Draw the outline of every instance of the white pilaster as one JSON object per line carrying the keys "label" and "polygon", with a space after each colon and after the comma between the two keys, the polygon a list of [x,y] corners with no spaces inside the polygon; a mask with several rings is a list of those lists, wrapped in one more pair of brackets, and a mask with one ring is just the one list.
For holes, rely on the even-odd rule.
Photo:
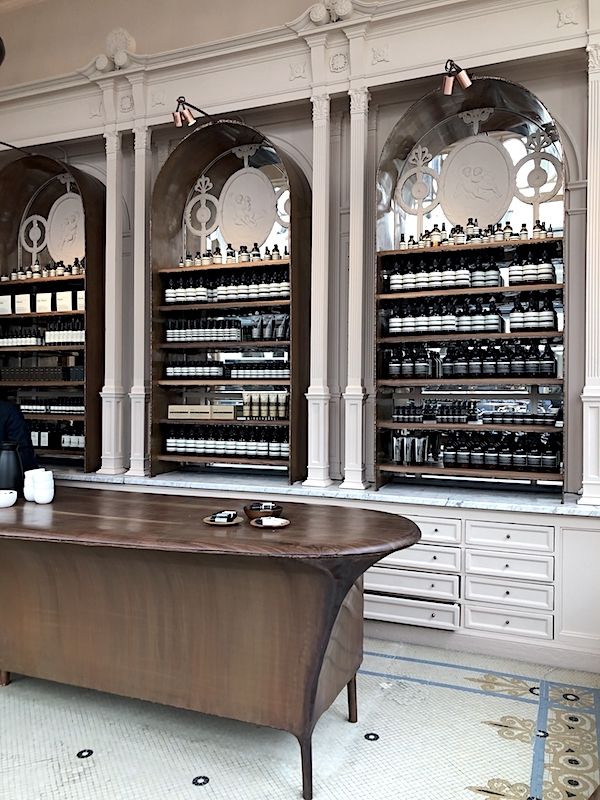
{"label": "white pilaster", "polygon": [[368,114],[369,94],[366,88],[350,89],[350,219],[349,278],[348,307],[348,382],[344,393],[345,415],[345,464],[343,488],[356,489],[366,489],[364,414],[366,396],[363,373],[364,360],[363,355],[364,323],[363,318],[364,252],[365,248],[364,227],[368,129]]}
{"label": "white pilaster", "polygon": [[306,396],[308,404],[308,454],[307,477],[303,485],[323,487],[331,484],[329,461],[329,409],[330,397],[327,374],[328,346],[329,235],[330,159],[330,100],[328,94],[318,94],[311,98],[313,109],[313,164],[312,211],[311,296],[310,384]]}
{"label": "white pilaster", "polygon": [[99,472],[103,474],[119,474],[124,472],[123,433],[124,398],[122,353],[123,349],[123,312],[122,239],[122,157],[121,134],[112,127],[104,132],[106,155],[106,253],[105,276],[106,311],[105,342],[105,379],[102,391],[102,465]]}
{"label": "white pilaster", "polygon": [[589,71],[588,94],[588,138],[587,171],[588,182],[587,201],[586,278],[586,354],[585,383],[582,394],[583,410],[583,470],[582,495],[579,502],[588,505],[600,504],[600,36],[588,45]]}
{"label": "white pilaster", "polygon": [[133,476],[143,476],[149,474],[149,465],[147,427],[147,410],[149,395],[147,378],[148,372],[148,336],[147,313],[148,277],[147,263],[148,247],[148,214],[150,190],[150,133],[146,125],[134,126],[134,227],[133,282],[134,294],[133,317],[133,383],[129,394],[131,443],[130,466],[127,474]]}

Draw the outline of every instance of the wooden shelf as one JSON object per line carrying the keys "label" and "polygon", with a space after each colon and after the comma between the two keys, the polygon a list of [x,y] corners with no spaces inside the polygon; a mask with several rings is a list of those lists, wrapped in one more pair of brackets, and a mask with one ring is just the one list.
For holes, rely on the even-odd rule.
{"label": "wooden shelf", "polygon": [[75,448],[62,450],[58,449],[36,448],[35,451],[37,457],[46,457],[75,458],[79,459],[84,458],[85,453],[84,450],[76,449]]}
{"label": "wooden shelf", "polygon": [[264,466],[262,465],[288,467],[288,459],[249,458],[238,456],[226,456],[206,455],[170,454],[157,456],[159,461],[168,462],[176,462],[180,463],[185,462],[203,464],[215,463],[238,464]]}
{"label": "wooden shelf", "polygon": [[43,345],[21,346],[0,346],[0,353],[20,352],[35,352],[39,353],[64,352],[82,351],[86,349],[84,344],[75,344],[73,345]]}
{"label": "wooden shelf", "polygon": [[490,431],[510,432],[539,433],[562,432],[564,428],[553,425],[497,424],[469,423],[438,423],[434,422],[414,423],[400,423],[386,421],[377,423],[377,428],[384,430],[396,430],[400,429],[415,430],[444,431],[453,431],[457,430],[477,432],[481,431],[486,432]]}
{"label": "wooden shelf", "polygon": [[563,236],[553,236],[555,237],[540,239],[529,239],[525,240],[515,239],[476,244],[452,245],[437,246],[414,248],[399,250],[378,251],[378,257],[393,256],[401,255],[408,256],[412,254],[437,253],[448,253],[490,249],[511,248],[542,245],[550,245],[554,242],[563,242]]}
{"label": "wooden shelf", "polygon": [[379,463],[377,469],[381,472],[401,474],[462,476],[469,477],[486,478],[492,480],[512,480],[517,479],[562,482],[562,474],[558,472],[545,473],[514,470],[503,470],[496,468],[483,469],[452,467],[438,467],[426,465],[418,466],[407,466]]}
{"label": "wooden shelf", "polygon": [[494,287],[478,287],[423,290],[415,290],[391,293],[380,293],[376,295],[377,300],[406,300],[436,297],[459,296],[502,295],[525,292],[562,291],[565,284],[551,283],[534,283]]}
{"label": "wooden shelf", "polygon": [[245,300],[225,301],[206,303],[197,303],[191,304],[175,303],[158,306],[158,310],[162,312],[183,311],[197,311],[217,309],[258,308],[266,308],[274,306],[290,306],[290,299],[275,299],[271,300]]}
{"label": "wooden shelf", "polygon": [[0,321],[5,320],[10,320],[18,318],[34,318],[51,317],[74,316],[83,316],[86,311],[78,310],[74,310],[72,311],[62,311],[40,312],[16,313],[0,315]]}
{"label": "wooden shelf", "polygon": [[377,380],[377,387],[402,387],[425,386],[456,386],[461,385],[484,386],[495,386],[504,385],[508,386],[531,385],[537,386],[556,385],[563,385],[563,378],[522,377],[510,377],[491,376],[483,378],[472,377],[458,378],[409,378],[401,379],[390,378]]}
{"label": "wooden shelf", "polygon": [[59,413],[55,414],[47,413],[33,413],[23,412],[26,419],[31,420],[56,421],[85,421],[85,414],[69,414]]}
{"label": "wooden shelf", "polygon": [[50,388],[59,387],[82,387],[85,385],[85,381],[68,381],[64,380],[48,381],[9,381],[1,380],[0,386],[5,387],[30,388],[39,387],[46,387]]}
{"label": "wooden shelf", "polygon": [[158,345],[159,349],[166,350],[181,350],[210,349],[214,350],[231,349],[261,348],[268,347],[272,349],[278,349],[282,347],[291,345],[289,340],[245,340],[243,341],[221,341],[199,342],[178,342],[162,343]]}
{"label": "wooden shelf", "polygon": [[85,274],[81,274],[74,276],[70,275],[66,276],[60,276],[41,278],[18,279],[16,280],[0,281],[0,289],[9,286],[17,286],[21,287],[34,285],[51,283],[72,282],[76,281],[81,282],[85,282]]}
{"label": "wooden shelf", "polygon": [[290,379],[242,379],[219,378],[215,379],[162,379],[155,382],[161,386],[226,386],[290,386]]}
{"label": "wooden shelf", "polygon": [[276,420],[228,419],[224,420],[212,419],[187,419],[183,420],[173,419],[162,419],[158,421],[161,424],[174,426],[185,425],[233,425],[248,426],[271,427],[289,427],[289,419]]}
{"label": "wooden shelf", "polygon": [[156,271],[160,274],[167,274],[178,273],[182,275],[195,272],[238,269],[249,269],[269,267],[276,267],[288,265],[291,259],[287,257],[276,260],[266,260],[230,263],[228,264],[213,264],[201,266],[181,266],[161,268]]}
{"label": "wooden shelf", "polygon": [[530,339],[543,339],[562,340],[564,333],[557,331],[539,332],[527,332],[509,332],[493,333],[489,332],[443,333],[411,334],[403,334],[395,336],[385,336],[377,337],[377,344],[395,344],[403,342],[427,342],[432,343],[456,341],[510,340],[515,339],[525,340]]}

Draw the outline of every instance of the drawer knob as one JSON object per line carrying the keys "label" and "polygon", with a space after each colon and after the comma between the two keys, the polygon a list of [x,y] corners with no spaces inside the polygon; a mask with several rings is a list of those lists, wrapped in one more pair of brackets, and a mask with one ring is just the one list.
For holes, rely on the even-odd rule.
{"label": "drawer knob", "polygon": [[509,569],[510,568],[510,564],[508,563],[506,563],[505,566],[506,569]]}
{"label": "drawer knob", "polygon": [[438,532],[438,528],[434,528],[434,533],[437,533]]}
{"label": "drawer knob", "polygon": [[435,618],[436,617],[436,613],[434,612],[431,613],[431,618]]}
{"label": "drawer knob", "polygon": [[505,593],[506,596],[509,596],[510,595],[510,591],[508,590],[506,590]]}
{"label": "drawer knob", "polygon": [[506,535],[506,539],[509,540],[511,539],[511,537],[510,533],[507,533]]}
{"label": "drawer knob", "polygon": [[433,589],[435,588],[435,583],[431,583],[431,584],[430,588]]}
{"label": "drawer knob", "polygon": [[432,558],[432,560],[435,560],[433,561],[437,560],[437,555],[433,555]]}
{"label": "drawer knob", "polygon": [[505,625],[509,625],[510,623],[510,621],[509,620],[505,620]]}

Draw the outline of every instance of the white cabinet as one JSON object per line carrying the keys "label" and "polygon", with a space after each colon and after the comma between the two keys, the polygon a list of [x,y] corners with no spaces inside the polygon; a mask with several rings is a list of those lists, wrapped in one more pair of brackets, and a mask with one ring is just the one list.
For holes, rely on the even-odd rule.
{"label": "white cabinet", "polygon": [[537,610],[552,611],[554,607],[554,587],[550,584],[537,584],[495,579],[468,575],[465,580],[465,599],[494,604],[498,606],[520,606]]}
{"label": "white cabinet", "polygon": [[505,548],[516,552],[527,551],[552,552],[554,548],[554,528],[550,526],[542,526],[538,525],[506,523],[498,524],[490,522],[476,521],[467,521],[466,526],[465,540],[467,545],[476,546],[488,546],[496,548]]}
{"label": "white cabinet", "polygon": [[446,575],[375,566],[368,570],[364,577],[364,587],[366,591],[370,591],[388,594],[427,598],[451,601],[459,601],[459,575]]}
{"label": "white cabinet", "polygon": [[426,543],[429,542],[436,544],[459,544],[461,541],[461,530],[462,524],[461,520],[455,519],[441,519],[433,517],[411,516],[409,518],[417,524],[421,532],[421,541]]}
{"label": "white cabinet", "polygon": [[551,639],[553,634],[553,615],[534,614],[512,610],[506,610],[466,605],[465,610],[465,618],[464,623],[466,628],[497,633],[497,634],[522,636],[532,638],[538,638]]}
{"label": "white cabinet", "polygon": [[452,630],[458,628],[460,623],[460,606],[456,604],[448,604],[393,597],[385,597],[366,593],[365,598],[365,618],[371,619]]}
{"label": "white cabinet", "polygon": [[466,573],[471,574],[495,576],[516,579],[539,581],[552,581],[554,576],[554,558],[550,556],[538,556],[512,553],[471,550],[466,550]]}
{"label": "white cabinet", "polygon": [[396,552],[382,559],[379,564],[389,566],[395,566],[449,572],[458,572],[461,568],[461,549],[456,547],[440,547],[433,545],[425,545],[417,544],[407,549]]}

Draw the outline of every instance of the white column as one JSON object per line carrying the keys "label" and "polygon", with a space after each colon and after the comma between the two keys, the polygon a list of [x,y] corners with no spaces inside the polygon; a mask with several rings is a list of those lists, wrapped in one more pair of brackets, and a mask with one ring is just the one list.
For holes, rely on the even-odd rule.
{"label": "white column", "polygon": [[101,393],[102,403],[102,465],[99,472],[103,474],[119,474],[124,472],[123,433],[123,422],[125,395],[123,384],[123,318],[122,233],[122,162],[121,133],[109,129],[104,133],[106,152],[106,244],[105,267],[105,382]]}
{"label": "white column", "polygon": [[586,265],[586,354],[585,383],[582,395],[583,409],[583,475],[581,503],[589,505],[600,504],[600,42],[588,45],[589,69],[588,97],[587,210]]}
{"label": "white column", "polygon": [[134,127],[134,173],[133,268],[134,272],[133,281],[134,296],[133,315],[133,382],[129,395],[130,403],[131,454],[128,475],[135,476],[143,476],[149,473],[149,465],[147,427],[147,408],[149,399],[148,382],[148,341],[147,308],[149,273],[147,264],[148,260],[148,214],[150,190],[150,133],[146,125]]}
{"label": "white column", "polygon": [[330,101],[328,93],[312,96],[313,114],[313,164],[312,211],[311,294],[310,375],[310,383],[306,396],[308,404],[308,454],[307,477],[303,484],[309,486],[324,487],[331,484],[329,465],[329,411],[330,397],[327,374],[328,348],[328,318],[330,179]]}
{"label": "white column", "polygon": [[345,464],[343,488],[354,489],[366,489],[365,458],[364,407],[366,397],[363,374],[363,349],[364,325],[363,321],[364,257],[365,242],[364,225],[368,130],[368,114],[369,94],[366,88],[350,90],[350,237],[349,260],[348,327],[348,381],[344,394],[345,420]]}

